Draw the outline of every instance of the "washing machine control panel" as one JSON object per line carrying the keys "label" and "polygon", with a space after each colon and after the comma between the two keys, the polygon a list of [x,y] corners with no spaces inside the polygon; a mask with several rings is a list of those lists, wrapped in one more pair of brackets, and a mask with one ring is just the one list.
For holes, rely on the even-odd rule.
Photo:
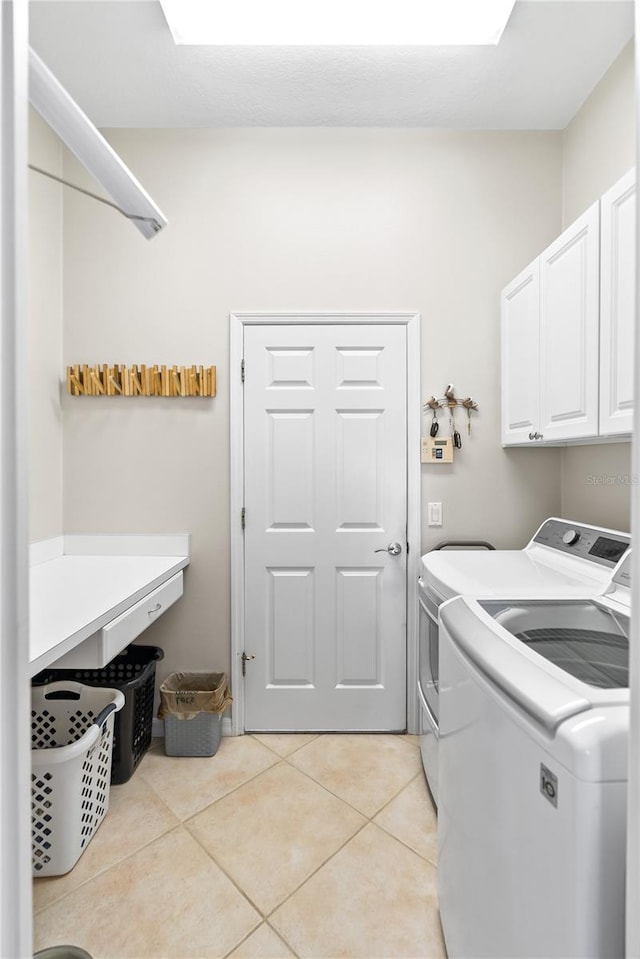
{"label": "washing machine control panel", "polygon": [[566,545],[571,546],[578,542],[580,534],[576,529],[571,529],[563,534],[562,540]]}
{"label": "washing machine control panel", "polygon": [[625,554],[630,544],[629,534],[566,522],[558,519],[550,519],[544,522],[533,538],[533,542],[574,555],[591,562],[611,568],[615,567]]}

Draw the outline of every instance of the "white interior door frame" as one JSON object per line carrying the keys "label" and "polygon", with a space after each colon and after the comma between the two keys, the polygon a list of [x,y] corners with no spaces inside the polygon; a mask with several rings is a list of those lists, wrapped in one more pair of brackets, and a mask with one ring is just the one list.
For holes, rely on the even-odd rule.
{"label": "white interior door frame", "polygon": [[244,394],[241,371],[245,327],[253,325],[319,324],[328,325],[404,325],[407,332],[407,572],[407,730],[412,733],[418,733],[417,669],[418,627],[417,604],[417,585],[421,540],[421,479],[420,456],[421,413],[420,352],[420,314],[414,311],[397,313],[277,312],[235,312],[230,315],[230,422],[231,590],[231,680],[233,703],[231,726],[233,735],[244,734],[244,685],[242,681],[241,657],[244,650],[244,612],[245,590],[244,563],[244,540],[241,525],[241,512],[244,505]]}
{"label": "white interior door frame", "polygon": [[28,665],[28,540],[27,507],[28,485],[26,447],[28,434],[26,414],[27,346],[28,313],[27,308],[27,43],[28,29],[26,0],[0,2],[0,360],[2,377],[0,381],[0,727],[2,731],[0,738],[0,956],[15,959],[32,957],[30,782],[30,689]]}
{"label": "white interior door frame", "polygon": [[[626,872],[626,942],[625,955],[631,959],[640,958],[640,916],[637,906],[640,893],[640,765],[638,758],[640,747],[640,644],[640,571],[639,554],[637,546],[632,555],[632,609],[630,643],[629,679],[630,693],[630,724],[628,754],[629,760],[627,806],[628,810]],[[638,412],[640,408],[640,337],[636,336],[634,350],[634,407],[636,412],[633,432],[631,465],[633,477],[640,475],[640,430]],[[637,544],[640,537],[640,489],[636,486],[631,486],[631,498],[632,542]],[[640,318],[640,216],[636,216],[636,332]],[[640,60],[636,59],[635,68],[635,103],[637,156],[640,157]],[[640,30],[640,1],[635,2],[635,23],[636,31]],[[640,165],[636,159],[636,181],[640,183]]]}

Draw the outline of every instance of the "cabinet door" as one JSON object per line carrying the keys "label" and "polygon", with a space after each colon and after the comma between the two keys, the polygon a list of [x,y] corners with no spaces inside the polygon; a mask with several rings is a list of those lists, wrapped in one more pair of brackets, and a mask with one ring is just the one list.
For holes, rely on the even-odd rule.
{"label": "cabinet door", "polygon": [[523,271],[503,290],[501,300],[502,326],[502,441],[505,446],[530,442],[530,435],[538,430],[540,397],[539,388],[539,265],[537,259]]}
{"label": "cabinet door", "polygon": [[596,436],[598,432],[599,290],[599,200],[556,240],[540,257],[540,335],[541,407],[540,432],[544,441],[556,442],[568,439]]}
{"label": "cabinet door", "polygon": [[633,423],[635,293],[635,257],[636,189],[635,170],[632,170],[604,195],[601,201],[601,302],[600,325],[600,434],[605,435],[631,432]]}

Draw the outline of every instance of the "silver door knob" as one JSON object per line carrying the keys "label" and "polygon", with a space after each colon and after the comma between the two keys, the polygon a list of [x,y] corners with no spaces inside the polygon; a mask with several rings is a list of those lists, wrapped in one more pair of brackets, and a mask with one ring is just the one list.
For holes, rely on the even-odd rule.
{"label": "silver door knob", "polygon": [[396,542],[393,542],[387,546],[389,547],[374,550],[374,553],[383,552],[388,552],[391,556],[396,556],[400,555],[402,551],[402,547],[400,543]]}

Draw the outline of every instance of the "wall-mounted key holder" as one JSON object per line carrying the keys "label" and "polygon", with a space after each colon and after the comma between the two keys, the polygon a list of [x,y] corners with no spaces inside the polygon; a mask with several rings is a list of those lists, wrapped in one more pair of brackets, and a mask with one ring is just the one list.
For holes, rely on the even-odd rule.
{"label": "wall-mounted key holder", "polygon": [[92,366],[86,365],[67,366],[66,388],[69,394],[75,396],[119,396],[192,397],[216,397],[216,366],[189,366],[175,366],[118,365],[110,366],[106,364]]}
{"label": "wall-mounted key holder", "polygon": [[427,416],[430,412],[432,417],[429,429],[430,439],[435,440],[439,433],[440,425],[438,418],[439,411],[449,410],[449,418],[451,454],[447,453],[447,460],[440,456],[431,458],[432,450],[445,449],[436,445],[429,446],[429,454],[425,453],[425,444],[428,440],[423,440],[423,448],[421,456],[421,462],[453,462],[453,448],[462,449],[462,436],[456,425],[455,414],[460,407],[466,410],[467,416],[467,434],[471,435],[471,415],[478,412],[478,405],[470,396],[464,399],[458,399],[455,395],[453,384],[449,384],[446,388],[442,397],[433,396],[425,402],[423,409]]}

